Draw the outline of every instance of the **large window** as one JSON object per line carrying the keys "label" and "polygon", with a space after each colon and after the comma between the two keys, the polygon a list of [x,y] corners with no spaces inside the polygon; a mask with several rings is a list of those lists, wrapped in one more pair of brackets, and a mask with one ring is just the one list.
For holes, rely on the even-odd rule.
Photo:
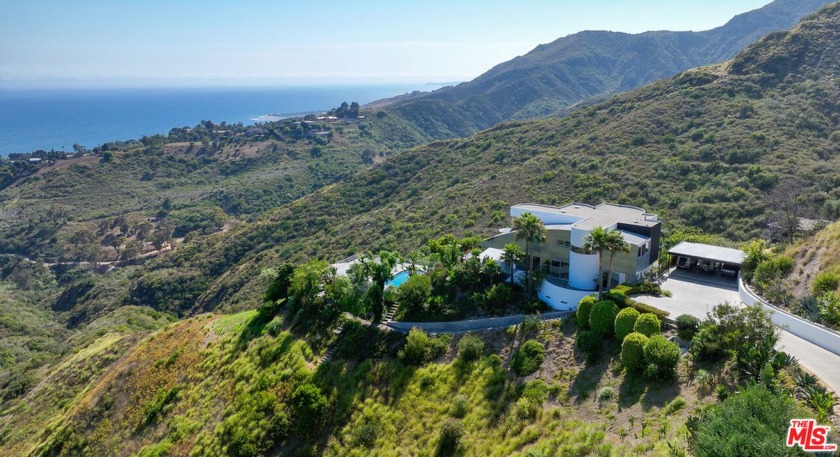
{"label": "large window", "polygon": [[568,280],[569,276],[569,263],[567,262],[552,260],[547,259],[543,264],[543,270],[548,276],[561,279]]}

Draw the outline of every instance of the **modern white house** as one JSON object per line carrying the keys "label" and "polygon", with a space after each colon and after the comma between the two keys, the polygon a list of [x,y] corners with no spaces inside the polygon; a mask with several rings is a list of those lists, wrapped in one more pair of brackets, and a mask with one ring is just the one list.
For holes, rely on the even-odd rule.
{"label": "modern white house", "polygon": [[[606,289],[621,283],[641,280],[644,274],[657,262],[661,224],[657,216],[637,207],[615,204],[602,204],[595,206],[578,203],[571,203],[561,207],[532,204],[519,204],[510,208],[510,216],[518,217],[525,213],[532,213],[546,225],[548,240],[531,246],[531,260],[534,270],[542,269],[546,276],[538,288],[538,296],[555,310],[574,310],[581,298],[597,290],[600,275]],[[583,248],[587,235],[598,226],[621,232],[625,241],[630,245],[630,253],[615,253],[612,277],[606,278],[610,254],[604,253],[603,273],[599,275],[599,257],[597,252],[586,252]],[[525,249],[524,241],[516,241],[516,231],[507,228],[500,230],[500,234],[481,242],[485,250],[480,256],[499,259],[506,243],[514,243]],[[515,278],[524,273],[524,265],[516,265],[513,272],[504,270]]]}

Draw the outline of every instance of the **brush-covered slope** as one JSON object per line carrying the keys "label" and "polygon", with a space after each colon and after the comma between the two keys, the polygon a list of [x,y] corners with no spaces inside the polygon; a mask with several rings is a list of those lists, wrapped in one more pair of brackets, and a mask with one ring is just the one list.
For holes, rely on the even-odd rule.
{"label": "brush-covered slope", "polygon": [[747,49],[730,63],[694,70],[575,113],[565,118],[505,124],[467,139],[439,142],[401,154],[346,181],[323,189],[267,215],[263,220],[199,241],[159,261],[154,268],[195,269],[203,278],[220,278],[196,300],[199,308],[209,309],[224,303],[234,303],[261,290],[254,266],[315,257],[336,260],[364,249],[390,247],[406,252],[443,233],[471,231],[487,236],[506,224],[509,205],[522,202],[559,204],[574,200],[590,203],[609,201],[637,205],[661,214],[668,224],[689,225],[739,241],[759,236],[770,216],[766,196],[783,178],[795,176],[806,183],[804,215],[828,214],[840,199],[838,111],[840,46],[840,5],[831,5],[788,32],[772,35]]}
{"label": "brush-covered slope", "polygon": [[603,31],[585,31],[539,46],[527,54],[496,66],[472,81],[426,94],[399,98],[390,101],[393,111],[437,138],[463,136],[508,120],[537,118],[565,110],[582,101],[628,91],[660,79],[670,77],[684,70],[730,59],[752,42],[772,32],[788,29],[804,16],[827,4],[830,0],[777,0],[762,8],[737,16],[721,27],[702,32],[681,32],[661,31],[632,34]]}
{"label": "brush-covered slope", "polygon": [[[790,257],[794,262],[787,279],[790,283],[792,296],[800,298],[815,294],[813,285],[819,276],[824,275],[840,278],[840,222],[835,222],[820,230],[814,234],[796,242],[785,250],[784,254]],[[838,287],[834,287],[835,292],[840,290]],[[825,289],[830,289],[830,283]]]}
{"label": "brush-covered slope", "polygon": [[[610,345],[610,358],[585,366],[582,355],[574,350],[573,325],[543,324],[539,330],[510,334],[501,329],[480,334],[487,356],[471,362],[456,358],[458,336],[437,339],[443,352],[434,362],[420,366],[403,363],[396,353],[404,337],[353,323],[347,324],[331,360],[319,364],[318,349],[278,320],[260,324],[255,311],[226,316],[201,315],[163,329],[139,343],[75,398],[68,398],[64,410],[48,421],[32,424],[31,417],[17,413],[0,421],[0,431],[41,429],[34,433],[13,433],[3,444],[9,455],[78,455],[201,456],[316,455],[345,456],[376,455],[459,455],[451,452],[468,450],[470,455],[591,455],[668,455],[668,441],[675,448],[686,448],[682,424],[694,408],[711,402],[685,381],[648,384],[640,377],[611,370],[618,346]],[[510,371],[510,359],[527,338],[546,345],[545,361],[539,371],[523,379]],[[608,385],[612,394],[595,400],[595,391]],[[35,390],[26,401],[40,403],[44,390]],[[301,403],[303,389],[314,401]]]}

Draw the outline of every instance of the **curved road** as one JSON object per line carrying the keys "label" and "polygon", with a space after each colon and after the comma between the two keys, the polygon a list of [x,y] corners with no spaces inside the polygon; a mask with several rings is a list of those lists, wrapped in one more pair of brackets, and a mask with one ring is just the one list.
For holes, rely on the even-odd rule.
{"label": "curved road", "polygon": [[[662,287],[672,293],[672,297],[634,296],[635,300],[651,305],[671,313],[671,319],[683,314],[689,314],[704,319],[714,306],[727,301],[734,304],[741,302],[735,280],[706,280],[706,278],[683,274],[674,274],[662,283]],[[782,329],[778,346],[782,350],[796,357],[802,366],[808,369],[821,378],[825,384],[837,393],[840,393],[840,356],[794,335]]]}

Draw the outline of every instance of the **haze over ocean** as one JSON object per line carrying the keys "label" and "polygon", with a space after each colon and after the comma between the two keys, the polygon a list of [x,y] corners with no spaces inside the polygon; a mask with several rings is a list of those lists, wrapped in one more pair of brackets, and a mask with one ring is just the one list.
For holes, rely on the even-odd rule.
{"label": "haze over ocean", "polygon": [[272,113],[285,115],[324,111],[338,106],[344,101],[363,104],[417,90],[430,91],[442,86],[416,84],[409,85],[329,86],[258,88],[235,88],[53,89],[0,89],[0,155],[50,149],[70,151],[76,142],[90,149],[108,141],[136,139],[146,135],[165,134],[173,127],[195,126],[201,121],[253,124],[258,117]]}

